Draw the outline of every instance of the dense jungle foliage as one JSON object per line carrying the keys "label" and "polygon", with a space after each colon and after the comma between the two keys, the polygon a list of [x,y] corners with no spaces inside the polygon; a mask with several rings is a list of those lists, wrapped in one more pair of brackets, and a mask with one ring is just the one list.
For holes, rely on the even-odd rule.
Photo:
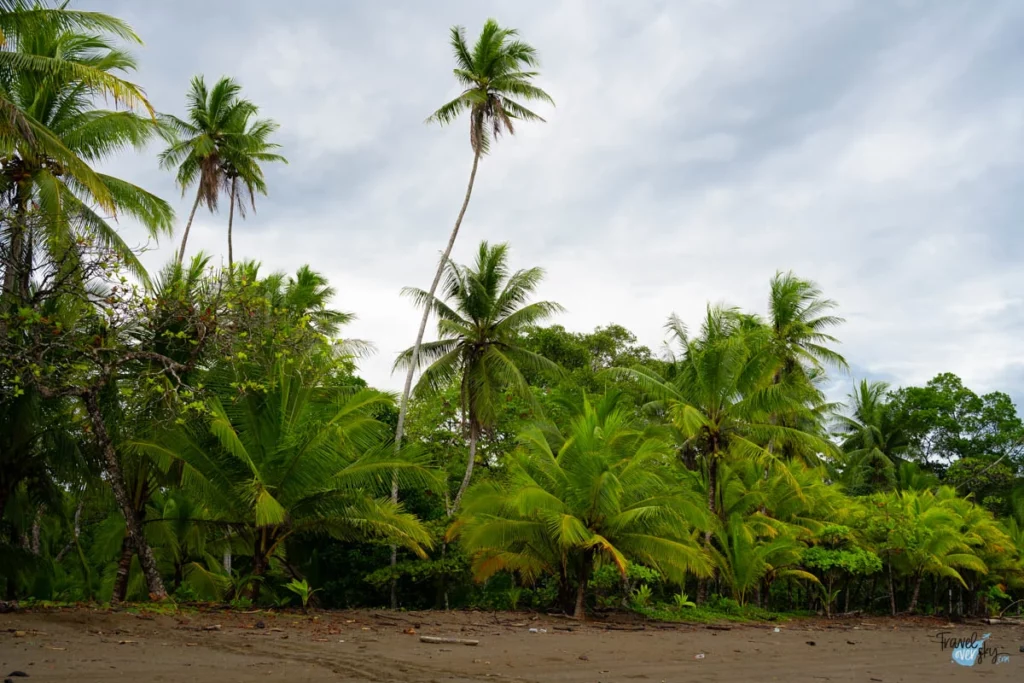
{"label": "dense jungle foliage", "polygon": [[[0,0],[0,267],[0,598],[23,601],[219,601],[239,607],[266,605],[535,608],[584,616],[587,611],[627,608],[658,618],[698,618],[708,613],[756,616],[783,611],[973,614],[1018,609],[1024,590],[1024,424],[1006,393],[977,394],[948,372],[921,386],[896,387],[851,377],[838,345],[839,309],[814,283],[783,271],[766,284],[764,310],[709,306],[702,320],[667,319],[668,352],[654,352],[615,323],[581,334],[558,325],[559,304],[543,300],[543,269],[516,267],[509,245],[482,243],[469,264],[450,260],[481,160],[501,134],[543,118],[525,105],[552,103],[537,85],[538,54],[514,32],[490,20],[471,44],[460,27],[450,35],[462,95],[439,108],[429,120],[445,126],[468,117],[473,165],[464,201],[431,288],[405,291],[424,312],[418,340],[394,362],[409,378],[400,397],[366,385],[357,368],[365,346],[345,337],[352,299],[338,296],[312,266],[287,275],[233,257],[232,223],[268,191],[263,166],[285,161],[272,137],[277,129],[230,79],[194,79],[180,117],[159,113],[130,80],[136,34],[117,18],[65,7]],[[155,140],[165,146],[158,161],[194,199],[174,259],[149,275],[111,218],[127,215],[166,241],[178,223],[169,204],[129,181],[94,170],[104,159]],[[199,208],[213,212],[227,200],[227,266],[186,250],[189,229]],[[853,388],[841,403],[834,387]]]}

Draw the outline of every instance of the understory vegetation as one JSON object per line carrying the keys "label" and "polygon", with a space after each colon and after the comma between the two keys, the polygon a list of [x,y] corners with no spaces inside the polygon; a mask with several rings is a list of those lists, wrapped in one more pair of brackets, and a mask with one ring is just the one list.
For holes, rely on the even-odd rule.
{"label": "understory vegetation", "polygon": [[[666,350],[653,351],[616,323],[581,334],[556,324],[561,306],[543,299],[543,269],[517,266],[510,245],[481,243],[467,264],[450,258],[481,163],[500,134],[543,119],[522,103],[553,104],[540,87],[537,52],[514,32],[489,20],[472,44],[459,27],[450,36],[461,93],[429,119],[444,126],[469,118],[472,169],[464,201],[431,288],[404,291],[424,311],[418,340],[394,360],[408,380],[401,396],[366,385],[357,366],[368,345],[346,337],[355,295],[338,296],[314,266],[283,274],[234,256],[234,220],[270,191],[263,167],[285,161],[273,139],[277,129],[229,78],[192,81],[181,117],[159,113],[131,81],[133,31],[117,18],[69,8],[0,0],[0,145],[0,268],[0,589],[4,600],[121,603],[128,601],[218,602],[235,606],[553,609],[582,618],[597,611],[627,609],[661,619],[758,618],[781,612],[979,614],[1019,611],[1024,589],[1024,423],[1007,393],[975,393],[954,374],[942,372],[924,385],[899,387],[853,377],[839,348],[840,310],[813,282],[784,271],[765,283],[762,311],[710,304],[701,319],[685,321],[666,311]],[[179,223],[167,201],[93,168],[111,156],[155,141],[164,146],[159,162],[193,200],[175,253],[159,273],[147,273],[111,218],[127,215],[165,241]],[[199,208],[214,211],[227,200],[227,265],[187,251],[189,229]]]}

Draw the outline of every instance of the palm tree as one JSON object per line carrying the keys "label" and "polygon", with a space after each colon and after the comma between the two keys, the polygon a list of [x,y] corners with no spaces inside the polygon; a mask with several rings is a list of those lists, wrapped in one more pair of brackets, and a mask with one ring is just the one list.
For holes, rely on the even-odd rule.
{"label": "palm tree", "polygon": [[[539,73],[534,70],[539,64],[536,49],[519,39],[516,29],[501,28],[494,19],[488,19],[472,49],[468,48],[464,27],[451,27],[450,42],[457,63],[453,73],[463,91],[454,99],[441,106],[426,121],[444,126],[454,122],[463,112],[468,112],[470,119],[470,142],[473,153],[473,162],[465,197],[426,298],[432,299],[441,280],[470,200],[480,158],[489,151],[491,136],[496,140],[504,132],[515,134],[514,121],[545,121],[540,116],[524,106],[519,100],[553,103],[552,97],[532,83]],[[396,447],[401,445],[414,375],[419,365],[419,357],[430,311],[430,307],[425,307],[411,355],[400,404],[396,433]]]}
{"label": "palm tree", "polygon": [[852,404],[849,415],[837,414],[834,432],[842,439],[841,447],[846,455],[846,461],[843,467],[842,478],[853,493],[863,493],[893,486],[896,480],[896,464],[909,449],[911,444],[908,434],[890,408],[887,398],[889,387],[885,382],[862,380],[850,397]]}
{"label": "palm tree", "polygon": [[272,369],[266,390],[240,391],[230,373],[216,383],[215,395],[208,400],[209,418],[150,440],[135,440],[134,447],[159,461],[180,463],[184,476],[202,496],[222,526],[243,530],[252,545],[253,600],[258,597],[261,581],[274,559],[284,557],[285,543],[296,534],[320,534],[347,541],[380,539],[400,544],[422,555],[431,542],[428,533],[416,518],[386,498],[393,475],[405,485],[435,487],[437,479],[417,452],[395,452],[372,414],[392,401],[387,395],[368,389],[356,390],[331,384],[327,369],[296,362],[280,362]]}
{"label": "palm tree", "polygon": [[278,144],[270,142],[269,138],[279,127],[277,123],[268,119],[251,121],[250,119],[256,112],[254,107],[240,123],[241,129],[232,133],[227,139],[223,152],[225,171],[225,179],[229,186],[228,261],[229,269],[233,267],[233,251],[232,234],[234,213],[237,206],[240,216],[245,219],[246,194],[251,208],[255,211],[255,193],[267,195],[267,188],[261,164],[269,162],[287,162],[286,158],[272,151],[281,148]]}
{"label": "palm tree", "polygon": [[[61,54],[32,54],[19,49],[19,44],[39,33],[56,29],[71,32],[87,32],[91,35],[109,35],[140,45],[142,41],[127,24],[121,20],[102,13],[71,10],[65,7],[51,8],[38,4],[30,5],[22,0],[0,0],[0,65],[13,79],[16,74],[81,83],[95,93],[111,97],[113,101],[130,108],[142,105],[152,117],[154,112],[141,90],[137,86],[98,66],[67,59]],[[115,208],[104,190],[103,184],[88,165],[70,149],[42,123],[34,119],[12,100],[9,92],[0,92],[0,139],[5,147],[16,144],[31,148],[33,153],[47,156],[59,162],[90,188],[102,208],[111,211]]]}
{"label": "palm tree", "polygon": [[564,433],[539,424],[527,428],[520,437],[522,448],[509,459],[507,480],[478,483],[467,495],[465,507],[449,536],[458,537],[471,557],[476,580],[484,580],[499,571],[516,571],[528,582],[545,573],[558,575],[563,601],[571,594],[571,585],[576,584],[574,616],[584,618],[588,582],[595,562],[614,564],[625,577],[628,560],[654,568],[681,584],[688,574],[709,575],[710,561],[695,541],[690,530],[705,523],[700,499],[689,496],[670,478],[671,444],[636,429],[629,421],[626,411],[616,406],[614,395],[595,407],[585,402],[582,412],[571,421]]}
{"label": "palm tree", "polygon": [[[3,294],[26,297],[37,249],[72,257],[73,231],[77,228],[91,232],[101,245],[114,251],[137,276],[145,277],[145,272],[134,253],[97,209],[113,216],[124,214],[135,217],[155,236],[172,228],[173,212],[166,202],[124,180],[93,171],[88,164],[99,162],[127,147],[141,148],[157,130],[152,118],[129,111],[112,111],[96,108],[96,97],[106,91],[76,78],[66,69],[56,71],[0,69],[0,93],[39,133],[30,140],[22,135],[0,138],[5,157],[0,178],[0,190],[12,206],[6,241],[7,256],[3,284]],[[2,52],[5,56],[17,55],[31,64],[52,59],[94,73],[114,74],[134,70],[135,62],[131,54],[115,46],[107,35],[74,32],[57,21],[41,20],[32,31],[17,33],[16,52]]]}
{"label": "palm tree", "polygon": [[162,168],[176,170],[176,180],[183,194],[195,183],[197,187],[196,197],[185,227],[177,259],[180,264],[183,259],[191,226],[198,206],[203,203],[211,212],[217,209],[220,192],[231,184],[227,181],[226,149],[232,147],[256,109],[253,104],[239,97],[241,87],[233,80],[224,76],[209,91],[202,76],[196,76],[192,80],[187,98],[188,120],[169,115],[161,117],[170,145],[159,155]]}
{"label": "palm tree", "polygon": [[446,262],[447,275],[442,299],[420,289],[408,288],[403,292],[413,297],[417,304],[438,315],[438,340],[405,350],[398,357],[394,366],[416,369],[429,362],[417,385],[417,393],[439,392],[459,381],[463,416],[469,431],[469,454],[464,478],[448,510],[449,517],[456,511],[472,476],[478,439],[483,431],[493,425],[497,415],[496,409],[506,390],[511,390],[529,402],[535,400],[519,366],[561,372],[556,364],[521,346],[521,332],[563,309],[557,304],[543,301],[526,304],[543,276],[543,269],[533,268],[510,273],[508,269],[508,245],[502,244],[492,246],[482,241],[473,267],[461,266],[450,261]]}
{"label": "palm tree", "polygon": [[839,340],[825,331],[842,323],[843,319],[828,313],[837,305],[834,301],[822,298],[822,292],[815,283],[797,278],[792,272],[784,273],[779,272],[773,277],[770,284],[769,311],[769,325],[778,357],[782,363],[776,372],[775,379],[776,383],[801,368],[811,368],[822,369],[827,366],[844,369],[848,366],[843,356],[829,348],[828,344],[836,344]]}
{"label": "palm tree", "polygon": [[[773,384],[773,377],[779,365],[775,350],[762,325],[753,325],[735,310],[709,306],[700,336],[690,340],[677,317],[670,318],[669,327],[684,346],[683,356],[672,369],[670,381],[645,368],[616,368],[613,373],[635,381],[664,407],[681,438],[680,449],[694,449],[703,459],[706,473],[708,510],[716,516],[720,494],[716,481],[719,463],[728,456],[756,462],[763,467],[779,465],[781,461],[767,444],[791,445],[797,449],[824,453],[830,450],[829,443],[815,434],[773,422],[770,416],[782,413],[799,414],[806,411],[802,395]],[[779,472],[787,474],[788,470],[781,468]],[[710,541],[710,529],[705,537]]]}

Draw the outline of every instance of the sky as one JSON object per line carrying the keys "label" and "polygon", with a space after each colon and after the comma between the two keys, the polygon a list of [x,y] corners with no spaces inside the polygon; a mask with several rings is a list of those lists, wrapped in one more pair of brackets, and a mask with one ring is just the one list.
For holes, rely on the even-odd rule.
{"label": "sky", "polygon": [[[665,320],[673,311],[696,327],[707,304],[721,302],[764,314],[771,275],[788,270],[818,283],[846,321],[836,332],[852,370],[833,387],[844,393],[862,376],[902,384],[922,383],[940,372],[956,372],[975,391],[1002,390],[1024,400],[1024,269],[1019,266],[1024,248],[1024,4],[1015,0],[747,1],[456,0],[369,2],[246,0],[81,0],[76,5],[127,19],[145,41],[133,79],[144,87],[157,110],[182,115],[190,78],[234,76],[264,115],[281,123],[277,139],[290,163],[266,168],[270,193],[235,230],[235,257],[258,259],[267,272],[309,266],[327,275],[337,291],[335,306],[358,316],[344,334],[375,343],[377,353],[361,362],[361,373],[372,385],[399,390],[403,377],[390,371],[397,352],[413,344],[419,315],[399,291],[405,286],[428,287],[465,191],[472,158],[466,119],[446,128],[423,124],[432,110],[458,93],[448,39],[449,26],[464,25],[472,38],[489,16],[518,30],[539,52],[542,64],[538,82],[557,102],[537,109],[548,122],[521,126],[482,160],[473,197],[454,252],[455,261],[469,260],[481,240],[511,243],[512,266],[547,270],[537,295],[568,309],[553,321],[580,332],[610,323],[623,324],[654,350],[663,348]],[[172,175],[158,168],[157,147],[117,157],[103,166],[174,202],[179,219],[175,238],[149,244],[143,261],[154,271],[171,258],[194,196],[176,189]],[[199,211],[187,246],[226,261],[226,208],[219,214]],[[148,243],[141,228],[123,220],[119,227],[133,245]]]}

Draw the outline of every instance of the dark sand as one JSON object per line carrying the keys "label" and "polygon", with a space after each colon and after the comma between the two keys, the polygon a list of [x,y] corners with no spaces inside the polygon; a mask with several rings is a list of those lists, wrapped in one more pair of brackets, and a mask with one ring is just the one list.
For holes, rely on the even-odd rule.
{"label": "dark sand", "polygon": [[[162,617],[81,609],[0,615],[0,677],[19,670],[30,676],[13,682],[74,681],[78,683],[121,681],[184,681],[190,683],[345,681],[445,682],[490,681],[584,682],[779,681],[843,681],[924,682],[973,679],[1024,683],[1024,627],[971,623],[949,626],[940,620],[865,618],[801,621],[765,626],[728,626],[729,630],[713,630],[701,625],[616,625],[624,630],[608,630],[601,623],[578,624],[572,621],[528,614],[442,613],[329,612],[307,617],[297,614],[192,613]],[[960,639],[991,631],[990,646],[1010,656],[1005,663],[992,663],[992,652],[972,668],[955,665],[937,637],[940,630]],[[423,644],[420,634],[480,639],[479,646]],[[546,633],[529,633],[528,628],[547,629]]]}

